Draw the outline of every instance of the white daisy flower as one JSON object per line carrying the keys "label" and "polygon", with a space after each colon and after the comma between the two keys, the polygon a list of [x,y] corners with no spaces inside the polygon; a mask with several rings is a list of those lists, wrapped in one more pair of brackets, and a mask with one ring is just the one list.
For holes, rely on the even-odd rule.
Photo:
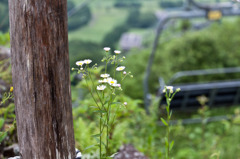
{"label": "white daisy flower", "polygon": [[98,80],[99,83],[108,83],[108,80],[106,79],[102,79],[104,80]]}
{"label": "white daisy flower", "polygon": [[120,54],[122,52],[118,50],[115,50],[114,53],[116,54]]}
{"label": "white daisy flower", "polygon": [[105,89],[107,87],[104,85],[99,85],[98,87],[97,85],[97,90],[101,90],[101,91]]}
{"label": "white daisy flower", "polygon": [[109,81],[106,79],[107,78],[103,79],[103,83],[107,83]]}
{"label": "white daisy flower", "polygon": [[124,102],[125,107],[127,104],[127,102]]}
{"label": "white daisy flower", "polygon": [[166,89],[171,90],[173,89],[173,86],[166,86]]}
{"label": "white daisy flower", "polygon": [[76,64],[77,65],[82,67],[85,62],[83,61],[77,61]]}
{"label": "white daisy flower", "polygon": [[123,71],[125,68],[125,66],[120,66],[116,68],[116,71]]}
{"label": "white daisy flower", "polygon": [[109,84],[109,85],[113,86],[113,85],[117,84],[117,80],[114,79],[110,77],[111,78],[107,78],[107,80]]}
{"label": "white daisy flower", "polygon": [[113,87],[121,87],[121,84],[113,83],[115,84],[112,84]]}
{"label": "white daisy flower", "polygon": [[84,60],[85,65],[86,64],[89,64],[93,61],[89,59],[85,59],[87,60]]}
{"label": "white daisy flower", "polygon": [[100,77],[105,78],[107,78],[111,75],[107,74],[101,74]]}
{"label": "white daisy flower", "polygon": [[173,93],[173,86],[165,86],[164,90],[163,88],[163,93],[164,93],[168,90],[171,92],[169,93]]}
{"label": "white daisy flower", "polygon": [[104,50],[107,52],[111,51],[110,50],[110,48],[108,47],[104,47]]}

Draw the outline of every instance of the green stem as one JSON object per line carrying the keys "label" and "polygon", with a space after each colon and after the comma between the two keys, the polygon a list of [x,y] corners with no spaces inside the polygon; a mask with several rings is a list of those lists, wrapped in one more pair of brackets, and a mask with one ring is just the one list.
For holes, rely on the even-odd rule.
{"label": "green stem", "polygon": [[168,117],[167,122],[167,137],[168,141],[167,154],[167,158],[169,159],[170,157],[170,146],[169,148],[170,140],[170,131],[169,127],[170,121],[170,116],[169,111],[170,113],[169,108],[170,110],[170,105],[169,103],[168,108],[167,117],[168,115],[167,119]]}
{"label": "green stem", "polygon": [[115,66],[114,73],[114,80],[116,78],[116,74],[117,62],[117,55],[115,55],[116,58],[114,62]]}
{"label": "green stem", "polygon": [[101,104],[105,111],[106,111],[105,106],[104,108],[104,103],[102,101],[101,97],[100,97],[95,85],[94,84],[93,80],[92,79],[90,71],[89,73],[88,73],[93,86],[93,88],[95,91]]}
{"label": "green stem", "polygon": [[101,114],[100,117],[99,123],[100,121],[99,125],[100,123],[100,146],[99,144],[100,148],[100,159],[101,159],[102,155],[102,131],[101,133],[102,126],[102,122],[101,121],[102,117],[102,113],[99,114]]}
{"label": "green stem", "polygon": [[105,71],[105,75],[107,72],[107,68],[108,60],[106,60]]}
{"label": "green stem", "polygon": [[90,87],[86,79],[85,81],[86,83],[90,93],[93,99],[97,106],[100,111],[101,109],[96,100],[95,97],[94,97]]}
{"label": "green stem", "polygon": [[7,100],[11,98],[11,93],[8,93],[8,96],[4,98],[3,99],[1,103],[0,104],[0,105],[5,103]]}
{"label": "green stem", "polygon": [[111,126],[110,133],[112,130],[112,129],[116,116],[117,113],[119,109],[119,106],[114,114],[113,120]]}
{"label": "green stem", "polygon": [[109,156],[109,127],[110,113],[110,106],[112,102],[112,96],[111,94],[110,99],[108,103],[107,112],[106,116],[107,114],[106,119],[107,117],[106,121],[107,119],[107,125],[106,140],[106,156]]}

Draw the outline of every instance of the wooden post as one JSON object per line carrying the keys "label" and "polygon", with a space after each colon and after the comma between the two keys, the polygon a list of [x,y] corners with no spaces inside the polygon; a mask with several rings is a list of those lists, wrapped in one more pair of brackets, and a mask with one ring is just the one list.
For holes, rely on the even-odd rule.
{"label": "wooden post", "polygon": [[20,150],[23,159],[71,159],[75,158],[74,137],[73,127],[70,89],[68,44],[67,23],[67,0],[9,0],[11,47],[11,58],[14,90],[17,122],[17,127]]}

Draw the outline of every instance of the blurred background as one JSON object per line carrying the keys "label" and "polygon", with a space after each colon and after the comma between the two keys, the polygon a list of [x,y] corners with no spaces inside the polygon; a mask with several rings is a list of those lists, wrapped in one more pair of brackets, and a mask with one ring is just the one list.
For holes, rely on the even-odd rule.
{"label": "blurred background", "polygon": [[[124,80],[123,93],[118,99],[129,102],[127,108],[118,114],[118,119],[113,132],[114,139],[111,143],[112,152],[116,152],[123,144],[131,144],[139,151],[149,158],[157,159],[164,158],[165,149],[164,144],[165,129],[159,119],[166,116],[164,109],[164,102],[158,101],[162,96],[161,90],[164,85],[169,83],[177,72],[184,71],[202,70],[197,72],[181,72],[185,75],[175,79],[170,84],[183,89],[182,96],[177,97],[179,101],[174,108],[182,108],[173,112],[173,118],[175,122],[171,136],[175,141],[172,156],[177,159],[228,158],[240,158],[240,86],[239,82],[240,76],[240,16],[240,3],[230,0],[195,0],[200,7],[186,0],[68,0],[68,23],[70,66],[75,67],[76,61],[83,59],[92,59],[94,63],[100,63],[104,54],[103,47],[109,47],[113,50],[122,50],[121,56],[126,56],[124,63],[128,72],[130,70],[135,77]],[[76,146],[82,151],[88,146],[96,142],[91,136],[97,129],[96,118],[89,107],[93,102],[76,72],[71,72],[72,97]],[[0,70],[0,86],[1,94],[11,86],[11,69],[9,63],[9,31],[8,0],[0,0]],[[149,90],[147,95],[149,102],[149,109],[150,115],[145,114],[143,82],[150,55],[153,50],[154,39],[159,35],[148,81]],[[6,148],[17,142],[15,128],[1,139],[0,153],[7,157]],[[11,102],[0,108],[0,113],[5,116],[0,127],[4,131],[4,125],[10,124],[14,118],[14,110]],[[157,29],[161,25],[162,19],[170,15],[177,16],[168,20],[163,26],[161,34],[158,34]],[[195,103],[194,109],[189,110],[186,104],[191,96]],[[98,153],[96,148],[85,150],[84,154],[93,155]],[[203,103],[196,98],[200,96],[206,96],[207,100]],[[204,86],[208,88],[207,92],[202,92],[198,89]],[[208,123],[210,117],[221,117]],[[217,93],[212,91],[222,88],[222,93]],[[101,70],[96,70],[96,79],[99,75]],[[225,98],[224,102],[215,102],[220,99]],[[199,119],[199,122],[191,122],[193,119]],[[194,18],[194,13],[202,15]],[[185,97],[186,93],[191,93],[189,97]],[[217,94],[223,95],[218,98]],[[221,103],[221,107],[216,106]],[[190,18],[181,18],[186,16]]]}

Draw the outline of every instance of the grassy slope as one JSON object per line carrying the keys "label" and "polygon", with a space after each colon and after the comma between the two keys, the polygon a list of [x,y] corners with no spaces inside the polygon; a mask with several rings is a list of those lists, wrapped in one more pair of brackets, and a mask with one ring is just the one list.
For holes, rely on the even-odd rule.
{"label": "grassy slope", "polygon": [[[106,33],[110,31],[116,26],[122,23],[126,20],[128,14],[128,10],[126,9],[118,9],[113,7],[114,1],[108,0],[100,1],[94,0],[89,3],[92,11],[93,17],[90,23],[86,26],[77,30],[70,32],[69,33],[69,40],[82,39],[80,40],[86,41],[90,41],[98,43],[100,43],[104,37]],[[150,1],[142,1],[142,5],[141,10],[143,12],[151,12],[159,9],[158,6],[158,1],[152,0]],[[129,31],[133,32],[132,31],[141,35],[146,34],[146,30],[147,29],[132,29]],[[73,0],[76,4],[80,4],[78,0]],[[148,33],[150,31],[148,30],[147,30]]]}
{"label": "grassy slope", "polygon": [[115,26],[120,24],[124,22],[126,19],[128,13],[127,10],[121,9],[117,9],[112,7],[112,3],[108,1],[106,3],[102,3],[98,2],[95,1],[90,4],[93,17],[90,23],[86,26],[82,28],[75,31],[70,32],[69,35],[69,40],[80,39],[84,41],[90,41],[94,42],[99,43],[101,42],[105,35],[107,33],[112,30]]}

